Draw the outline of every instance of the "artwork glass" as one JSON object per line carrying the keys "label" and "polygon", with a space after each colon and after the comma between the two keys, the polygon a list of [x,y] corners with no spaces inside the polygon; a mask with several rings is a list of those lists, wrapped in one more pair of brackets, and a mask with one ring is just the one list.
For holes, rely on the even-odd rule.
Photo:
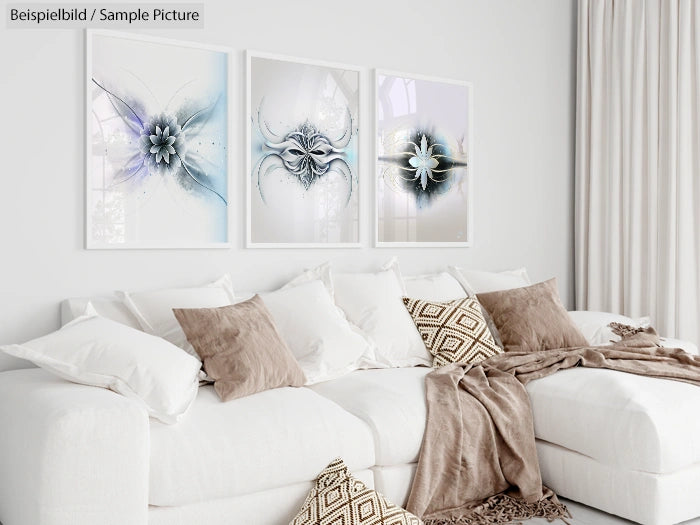
{"label": "artwork glass", "polygon": [[249,53],[248,91],[249,123],[248,245],[254,247],[284,247],[313,246],[317,247],[356,246],[359,242],[358,142],[359,104],[359,70],[345,66],[324,64]]}
{"label": "artwork glass", "polygon": [[138,37],[118,33],[93,31],[88,33],[87,50],[87,149],[86,228],[88,248],[187,248],[228,246],[228,162],[229,56],[227,51],[198,45]]}
{"label": "artwork glass", "polygon": [[471,183],[473,156],[472,107],[472,89],[470,84],[463,82],[438,80],[407,75],[376,72],[376,138],[377,142],[376,219],[376,240],[378,245],[411,246],[418,244],[437,246],[469,246],[471,242]]}

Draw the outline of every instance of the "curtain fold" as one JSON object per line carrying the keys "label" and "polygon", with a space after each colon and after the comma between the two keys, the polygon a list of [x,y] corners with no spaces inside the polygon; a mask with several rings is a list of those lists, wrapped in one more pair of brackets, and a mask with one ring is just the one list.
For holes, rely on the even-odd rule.
{"label": "curtain fold", "polygon": [[576,308],[610,311],[633,316],[651,315],[655,326],[664,334],[700,343],[700,0],[579,0],[578,15],[575,252]]}

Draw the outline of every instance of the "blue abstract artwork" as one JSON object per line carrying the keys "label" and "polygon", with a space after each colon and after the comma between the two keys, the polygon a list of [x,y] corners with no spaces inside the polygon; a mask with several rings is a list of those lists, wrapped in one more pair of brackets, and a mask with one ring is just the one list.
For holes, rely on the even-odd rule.
{"label": "blue abstract artwork", "polygon": [[117,33],[95,31],[88,34],[87,116],[88,120],[87,239],[87,248],[189,248],[226,246],[228,242],[228,113],[229,109],[228,92],[229,59],[227,51],[196,45],[136,37]]}

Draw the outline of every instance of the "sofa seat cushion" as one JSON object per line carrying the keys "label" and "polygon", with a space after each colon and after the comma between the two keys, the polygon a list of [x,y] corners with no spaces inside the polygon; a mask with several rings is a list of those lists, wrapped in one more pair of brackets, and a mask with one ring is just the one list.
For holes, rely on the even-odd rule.
{"label": "sofa seat cushion", "polygon": [[558,372],[548,377],[533,381],[527,385],[533,409],[535,432],[537,438],[578,452],[608,465],[652,473],[670,473],[700,461],[700,387],[680,382],[652,378],[608,370],[577,368]]}
{"label": "sofa seat cushion", "polygon": [[[316,481],[307,481],[235,497],[212,500],[175,507],[165,507],[149,506],[148,525],[288,525],[291,519],[302,505],[309,491],[314,485]],[[353,473],[353,477],[360,480],[369,487],[374,487],[374,475],[372,470],[367,469]]]}
{"label": "sofa seat cushion", "polygon": [[150,505],[173,506],[236,496],[315,479],[331,460],[341,456],[353,472],[375,465],[373,436],[369,426],[331,401],[306,388],[288,387],[270,390],[222,403],[211,386],[200,387],[197,398],[182,421],[170,427],[151,420]]}
{"label": "sofa seat cushion", "polygon": [[336,380],[315,385],[309,388],[333,401],[368,424],[373,431],[376,448],[376,464],[382,466],[412,463],[417,460],[425,428],[426,410],[424,378],[433,369],[424,367],[365,370],[354,372]]}

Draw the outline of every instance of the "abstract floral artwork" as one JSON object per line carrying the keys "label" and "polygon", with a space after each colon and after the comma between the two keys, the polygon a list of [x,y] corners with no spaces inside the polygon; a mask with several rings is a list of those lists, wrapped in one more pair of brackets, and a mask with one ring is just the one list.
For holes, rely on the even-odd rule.
{"label": "abstract floral artwork", "polygon": [[252,247],[355,246],[359,243],[358,140],[359,86],[359,69],[347,66],[299,60],[248,52],[249,161],[247,244]]}
{"label": "abstract floral artwork", "polygon": [[223,49],[103,31],[89,31],[87,39],[87,150],[86,228],[88,248],[187,248],[228,246],[228,170],[229,52]]}
{"label": "abstract floral artwork", "polygon": [[467,246],[471,245],[472,215],[471,177],[473,169],[472,86],[468,83],[377,71],[375,80],[376,98],[376,161],[377,169],[376,192],[376,245],[381,246]]}

